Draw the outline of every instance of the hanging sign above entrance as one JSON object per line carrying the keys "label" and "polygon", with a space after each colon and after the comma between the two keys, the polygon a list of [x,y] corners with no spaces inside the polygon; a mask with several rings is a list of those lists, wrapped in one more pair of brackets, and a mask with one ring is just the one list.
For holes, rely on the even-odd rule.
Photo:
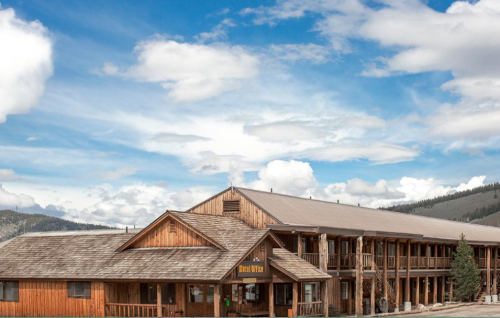
{"label": "hanging sign above entrance", "polygon": [[250,277],[265,277],[265,262],[245,261],[240,264],[237,269],[237,276],[241,278]]}

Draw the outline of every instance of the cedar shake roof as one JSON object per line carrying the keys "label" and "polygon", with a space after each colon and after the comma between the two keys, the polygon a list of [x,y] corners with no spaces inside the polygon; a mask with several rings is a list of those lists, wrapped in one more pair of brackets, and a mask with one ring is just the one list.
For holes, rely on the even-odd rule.
{"label": "cedar shake roof", "polygon": [[252,229],[236,218],[175,212],[168,212],[175,218],[191,225],[201,233],[223,243],[225,250],[213,246],[161,248],[131,248],[120,252],[116,251],[138,234],[115,230],[34,233],[26,234],[13,239],[0,248],[0,279],[52,279],[75,280],[132,280],[195,281],[218,282],[225,278],[253,249],[271,234],[270,229]]}
{"label": "cedar shake roof", "polygon": [[279,248],[275,248],[273,251],[273,256],[268,258],[270,265],[293,279],[297,281],[302,281],[325,280],[331,278],[331,276],[318,270],[317,268],[308,262],[298,257],[294,254],[285,249]]}
{"label": "cedar shake roof", "polygon": [[500,245],[500,228],[488,226],[464,223],[441,219],[376,209],[367,208],[285,195],[242,188],[234,188],[241,194],[260,208],[278,220],[281,224],[268,226],[273,229],[277,229],[285,227],[301,226],[318,227],[340,232],[344,230],[355,230],[361,233],[356,235],[398,237],[433,241],[431,240],[458,241],[461,233],[465,234],[467,240],[473,244]]}

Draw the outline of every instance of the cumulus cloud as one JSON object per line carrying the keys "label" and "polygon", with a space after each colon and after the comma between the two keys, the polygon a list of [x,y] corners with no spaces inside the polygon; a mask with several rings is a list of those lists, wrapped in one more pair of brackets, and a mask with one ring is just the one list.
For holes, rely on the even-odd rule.
{"label": "cumulus cloud", "polygon": [[[196,44],[184,43],[158,36],[138,43],[134,50],[137,55],[138,63],[121,72],[112,64],[106,64],[101,72],[111,75],[118,75],[142,81],[161,84],[168,92],[168,97],[177,102],[198,101],[211,98],[239,87],[241,81],[255,77],[259,72],[259,58],[241,46],[233,46],[222,44],[205,45],[201,43]],[[213,35],[206,34],[199,38],[206,40]]]}
{"label": "cumulus cloud", "polygon": [[20,177],[16,174],[14,170],[10,169],[0,169],[0,181],[16,181],[21,180],[21,177]]}
{"label": "cumulus cloud", "polygon": [[15,208],[16,206],[20,208],[26,208],[34,206],[35,202],[33,197],[23,194],[17,194],[9,192],[3,188],[2,184],[0,184],[0,206],[2,207]]}
{"label": "cumulus cloud", "polygon": [[269,47],[269,55],[279,60],[294,62],[299,61],[309,61],[316,64],[320,64],[328,62],[331,58],[332,50],[328,47],[312,43],[306,44],[271,44]]}
{"label": "cumulus cloud", "polygon": [[5,122],[7,115],[26,113],[37,104],[45,89],[45,82],[53,73],[52,59],[52,43],[47,30],[39,21],[25,21],[17,17],[13,9],[4,9],[0,9],[0,101],[0,123]]}
{"label": "cumulus cloud", "polygon": [[232,19],[227,18],[223,20],[219,23],[219,24],[212,28],[212,30],[208,32],[203,32],[198,35],[194,37],[198,42],[202,43],[219,41],[226,40],[227,36],[228,28],[233,27],[237,26],[236,25]]}

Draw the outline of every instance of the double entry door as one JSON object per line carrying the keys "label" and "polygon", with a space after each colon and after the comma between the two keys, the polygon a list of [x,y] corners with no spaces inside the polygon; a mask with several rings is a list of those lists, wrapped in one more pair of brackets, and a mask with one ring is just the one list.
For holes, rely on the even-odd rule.
{"label": "double entry door", "polygon": [[188,295],[188,316],[193,317],[214,317],[214,285],[196,284],[190,284],[187,291]]}

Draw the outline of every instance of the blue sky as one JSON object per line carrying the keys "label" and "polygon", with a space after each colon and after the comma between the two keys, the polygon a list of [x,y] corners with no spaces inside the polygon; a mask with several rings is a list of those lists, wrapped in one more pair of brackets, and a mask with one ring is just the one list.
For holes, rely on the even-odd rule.
{"label": "blue sky", "polygon": [[0,9],[0,113],[0,206],[28,212],[40,212],[78,221],[118,225],[145,224],[167,208],[183,209],[221,190],[230,184],[328,200],[379,207],[433,197],[499,180],[500,92],[500,5],[494,0],[468,2],[407,0],[401,1],[322,0],[248,1],[53,1],[2,1]]}

